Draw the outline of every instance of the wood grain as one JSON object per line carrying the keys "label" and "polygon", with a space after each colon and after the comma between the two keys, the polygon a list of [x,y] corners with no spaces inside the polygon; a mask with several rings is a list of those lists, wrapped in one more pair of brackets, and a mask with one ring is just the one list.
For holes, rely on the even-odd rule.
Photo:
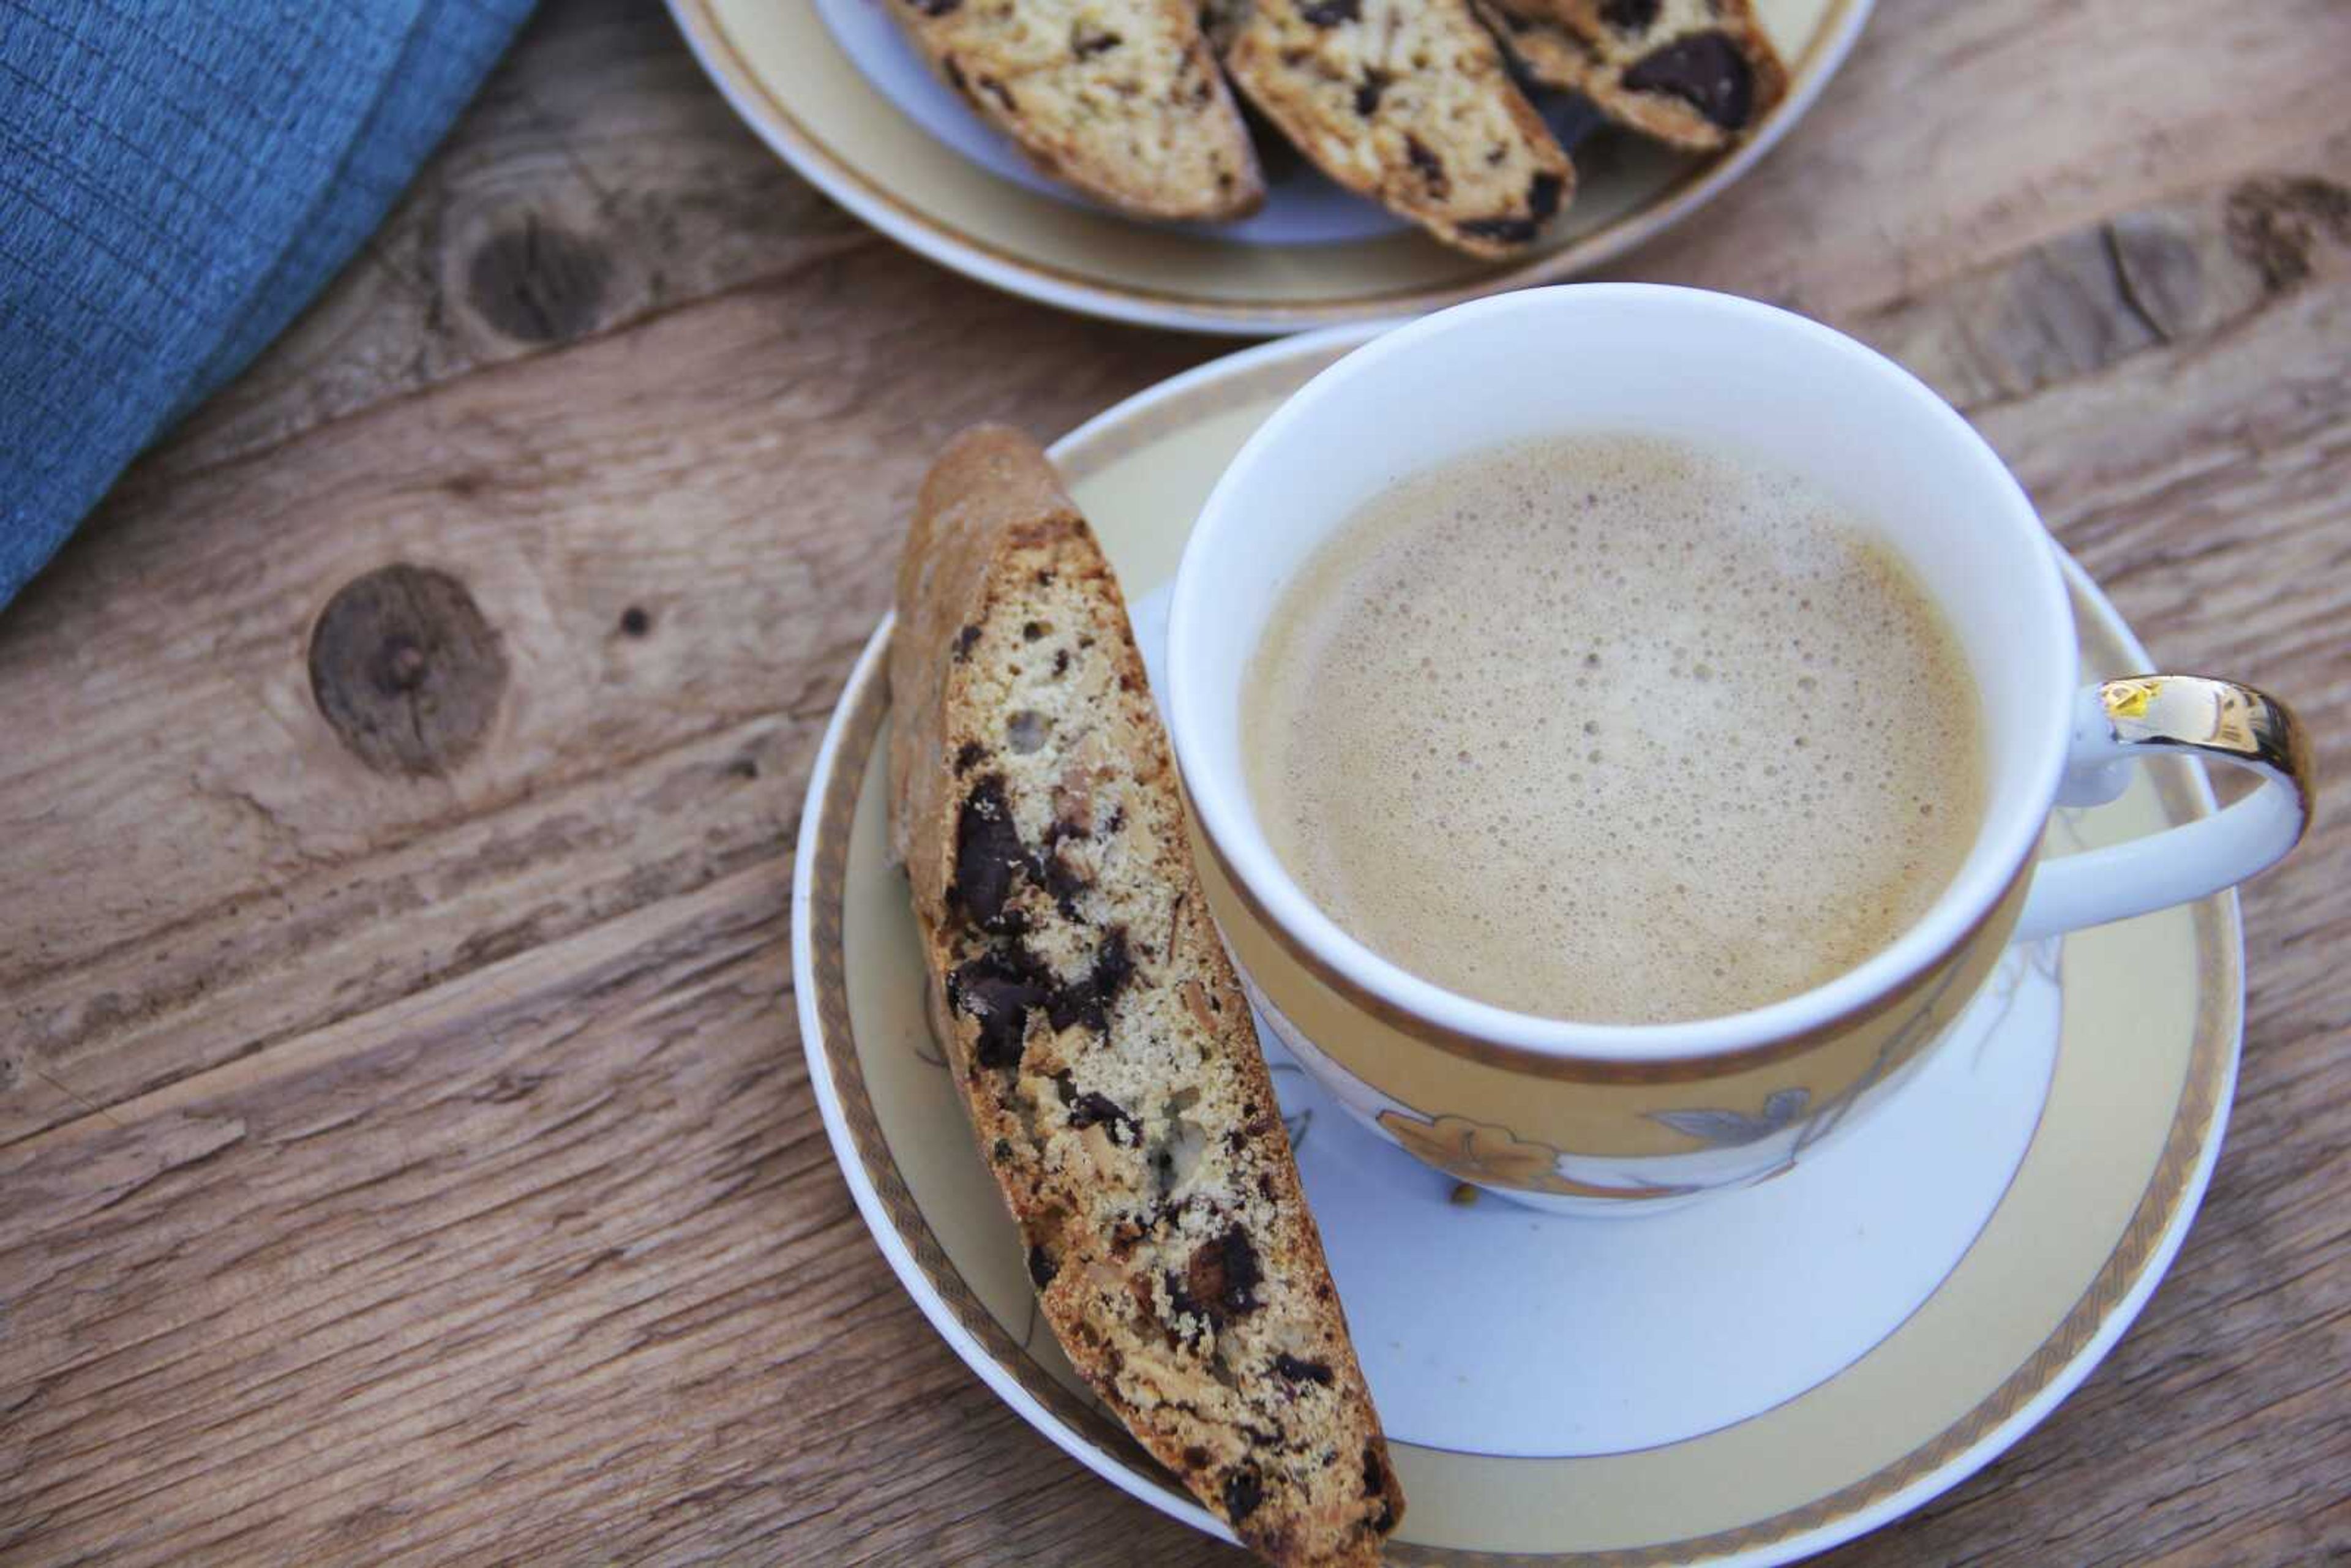
{"label": "wood grain", "polygon": [[[52,735],[49,745],[0,755],[0,820],[19,830],[0,869],[0,984],[36,1073],[0,1107],[2,1139],[268,1045],[784,848],[818,725],[888,596],[887,539],[928,452],[961,423],[1013,407],[1050,431],[1182,366],[1184,340],[1091,326],[985,293],[959,298],[951,341],[902,304],[936,281],[925,266],[893,251],[817,270],[789,293],[753,292],[459,380],[431,399],[397,400],[313,432],[296,464],[273,452],[187,476],[162,506],[113,505],[0,625],[0,726]],[[397,561],[445,571],[463,582],[500,640],[512,672],[477,760],[448,778],[384,778],[346,749],[313,702],[306,655],[319,610],[352,580]],[[93,842],[108,843],[110,873],[62,901],[47,891],[78,879]],[[70,805],[76,832],[31,831]],[[157,725],[157,714],[194,709],[206,723]]]}
{"label": "wood grain", "polygon": [[[897,1287],[851,1208],[811,1106],[786,995],[789,848],[815,739],[851,658],[884,603],[897,520],[929,448],[969,419],[1011,416],[1047,434],[1214,350],[1214,344],[1063,318],[945,275],[853,226],[775,162],[704,85],[656,8],[621,0],[551,0],[371,251],[250,372],[139,467],[0,629],[0,1562],[693,1561],[1210,1563],[1236,1556],[1123,1499],[1034,1437],[946,1350]],[[1831,1557],[1836,1563],[2303,1563],[2351,1551],[2351,994],[2338,958],[2351,940],[2351,12],[2337,5],[1890,0],[1812,120],[1705,217],[1618,269],[1792,300],[1886,349],[1968,409],[2168,666],[2242,674],[2293,697],[2321,739],[2322,827],[2246,896],[2251,1018],[2238,1104],[2205,1214],[2138,1327],[2045,1427],[1949,1498]],[[503,666],[473,748],[375,767],[322,714],[310,665],[319,612],[347,586],[399,565],[445,574],[479,610]]]}
{"label": "wood grain", "polygon": [[186,470],[283,441],[309,426],[500,363],[625,327],[675,307],[753,281],[784,279],[819,261],[887,245],[791,174],[728,110],[685,52],[664,7],[631,0],[569,0],[544,7],[353,267],[265,358],[195,416],[177,441],[152,459],[141,482],[167,483]]}

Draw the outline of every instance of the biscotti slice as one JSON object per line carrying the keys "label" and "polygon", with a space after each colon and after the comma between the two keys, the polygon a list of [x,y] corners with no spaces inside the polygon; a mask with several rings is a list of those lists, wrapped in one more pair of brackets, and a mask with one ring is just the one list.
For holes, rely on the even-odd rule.
{"label": "biscotti slice", "polygon": [[1251,1019],[1191,866],[1176,778],[1116,582],[1091,532],[1035,444],[1013,430],[982,426],[951,444],[924,483],[902,567],[891,660],[893,843],[907,867],[932,980],[932,1012],[985,1155],[1020,1228],[1045,1316],[1073,1364],[1148,1450],[1263,1557],[1280,1564],[1373,1564],[1404,1503],[1308,1208]]}
{"label": "biscotti slice", "polygon": [[1580,94],[1611,120],[1679,149],[1704,152],[1724,148],[1760,122],[1786,93],[1786,69],[1746,0],[1479,0],[1481,10],[1529,77],[1541,85]]}
{"label": "biscotti slice", "polygon": [[1421,225],[1448,245],[1480,256],[1503,257],[1524,251],[1573,194],[1574,176],[1569,158],[1509,75],[1501,52],[1464,0],[1254,0],[1234,18],[1220,13],[1217,25],[1226,68],[1243,92],[1275,126],[1333,181]]}
{"label": "biscotti slice", "polygon": [[1263,203],[1264,183],[1251,143],[1192,6],[1184,0],[888,0],[888,5],[940,74],[981,116],[1009,135],[1040,170],[1129,214],[1148,218],[1219,220],[1246,216]]}

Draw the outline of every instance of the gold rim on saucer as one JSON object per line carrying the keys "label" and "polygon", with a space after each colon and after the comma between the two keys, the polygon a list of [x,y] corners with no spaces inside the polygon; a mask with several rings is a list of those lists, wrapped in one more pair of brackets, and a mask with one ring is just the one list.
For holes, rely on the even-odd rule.
{"label": "gold rim on saucer", "polygon": [[[1503,1458],[1394,1442],[1411,1507],[1390,1560],[1418,1564],[1642,1568],[1671,1563],[1777,1563],[1818,1551],[1900,1515],[1963,1479],[2011,1445],[2077,1385],[2127,1326],[2177,1250],[2208,1180],[2232,1085],[2242,1017],[2240,922],[2233,893],[2066,939],[2062,1038],[2046,1106],[2004,1197],[1946,1279],[1902,1324],[1823,1382],[1769,1409],[1687,1440],[1591,1458]],[[795,966],[804,1049],[844,1174],[884,1254],[951,1346],[1042,1433],[1126,1491],[1204,1529],[1217,1528],[1093,1403],[1040,1323],[1012,1228],[980,1166],[923,1021],[921,963],[902,878],[885,863],[880,738],[887,723],[884,622],[851,678],[813,775],[795,873]],[[1053,453],[1136,602],[1172,575],[1190,519],[1225,463],[1279,400],[1364,335],[1354,331],[1266,346],[1191,372],[1116,408],[1061,442]],[[2064,820],[2076,848],[2131,837],[2215,809],[2199,771],[2169,760],[2147,766],[2121,803]],[[2068,562],[2087,671],[2109,674],[2146,666],[2146,655],[2092,583]]]}
{"label": "gold rim on saucer", "polygon": [[739,115],[805,177],[861,218],[935,261],[999,287],[1069,309],[1151,325],[1208,332],[1273,333],[1422,312],[1501,289],[1562,279],[1607,260],[1673,225],[1745,173],[1810,107],[1851,49],[1874,0],[1758,0],[1758,15],[1792,65],[1788,94],[1750,137],[1727,156],[1697,160],[1618,137],[1581,172],[1577,198],[1534,254],[1497,265],[1453,253],[1413,231],[1331,244],[1245,245],[1207,235],[1158,228],[1026,189],[992,173],[934,138],[886,99],[846,56],[811,0],[670,0],[671,8],[697,59]]}

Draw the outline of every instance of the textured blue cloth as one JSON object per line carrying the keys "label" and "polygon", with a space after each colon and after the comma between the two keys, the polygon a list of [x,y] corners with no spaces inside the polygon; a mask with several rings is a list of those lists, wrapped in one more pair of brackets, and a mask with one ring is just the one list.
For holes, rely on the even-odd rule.
{"label": "textured blue cloth", "polygon": [[377,224],[508,41],[531,0],[0,0],[0,605],[40,568],[139,451],[240,368],[294,317]]}

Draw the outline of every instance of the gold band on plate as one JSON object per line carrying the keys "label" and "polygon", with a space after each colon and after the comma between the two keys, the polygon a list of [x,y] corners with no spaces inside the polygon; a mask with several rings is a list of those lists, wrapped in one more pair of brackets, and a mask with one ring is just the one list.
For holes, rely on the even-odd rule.
{"label": "gold band on plate", "polygon": [[[2189,1189],[2220,1111],[2241,1017],[2233,900],[2224,895],[2190,906],[2199,962],[2199,1005],[2185,1081],[2154,1169],[2111,1253],[2038,1348],[1959,1418],[1926,1442],[1822,1498],[1740,1525],[1651,1545],[1588,1551],[1492,1551],[1393,1541],[1386,1555],[1413,1568],[1656,1568],[1761,1549],[1846,1521],[1933,1475],[1997,1433],[2060,1379],[2099,1334],[2161,1249]],[[821,1062],[841,1100],[858,1160],[901,1241],[948,1312],[987,1357],[1070,1430],[1172,1496],[1175,1485],[1120,1427],[1058,1383],[989,1312],[950,1260],[898,1167],[869,1092],[851,1018],[841,920],[852,820],[887,706],[886,684],[876,674],[842,694],[844,735],[820,794],[821,826],[812,877],[813,970]],[[2167,818],[2182,822],[2209,811],[2188,774],[2166,767],[2150,770]]]}
{"label": "gold band on plate", "polygon": [[[1778,1549],[1802,1538],[1816,1548],[1916,1496],[1914,1489],[1944,1486],[1994,1448],[2069,1381],[2168,1251],[2205,1169],[2231,1080],[2242,998],[2234,896],[2226,894],[2188,906],[2193,929],[2195,1009],[2179,1098],[2171,1101],[2152,1166],[2078,1295],[2059,1306],[2035,1343],[1943,1426],[1898,1452],[1869,1456],[1851,1479],[1825,1494],[1677,1537],[1609,1548],[1493,1550],[1398,1542],[1389,1548],[1393,1562],[1426,1568],[1646,1568]],[[943,1310],[989,1363],[1045,1407],[1063,1446],[1089,1445],[1165,1501],[1178,1494],[1123,1431],[1055,1379],[1021,1341],[1018,1318],[1000,1325],[950,1259],[900,1167],[868,1086],[864,1051],[885,1057],[890,1040],[859,1040],[852,1024],[843,925],[852,823],[888,702],[877,666],[844,694],[836,751],[809,809],[820,814],[816,844],[805,872],[812,930],[809,972],[799,978],[813,994],[810,1069],[827,1078],[838,1095],[852,1146],[842,1152],[879,1197],[891,1231]],[[1074,483],[1137,448],[1271,392],[1285,366],[1301,382],[1308,372],[1283,360],[1250,366],[1244,385],[1229,375],[1187,387],[1056,454]],[[2168,758],[2145,770],[2166,822],[2177,824],[2208,814],[2213,808],[2193,769]],[[2076,582],[2086,658],[2109,669],[2145,658],[2126,644]],[[1480,1459],[1507,1472],[1502,1486],[1541,1486],[1556,1460]],[[1452,1456],[1401,1444],[1409,1463],[1436,1466]],[[2297,755],[2290,738],[2276,755]]]}
{"label": "gold band on plate", "polygon": [[[1695,161],[1632,210],[1611,215],[1592,230],[1561,237],[1515,263],[1465,265],[1425,279],[1322,298],[1286,298],[1272,295],[1224,297],[1123,281],[1104,267],[1088,269],[1018,252],[929,211],[861,165],[846,145],[835,145],[790,105],[749,57],[721,16],[721,0],[669,0],[672,14],[701,63],[752,125],[819,183],[832,182],[871,205],[938,246],[967,253],[998,268],[1092,297],[1080,308],[1097,312],[1113,304],[1130,319],[1148,321],[1175,311],[1187,319],[1155,324],[1267,332],[1424,313],[1506,289],[1562,280],[1653,237],[1743,173],[1794,118],[1808,110],[1831,70],[1840,63],[1867,9],[1861,0],[1831,0],[1790,64],[1790,84],[1778,105],[1729,154]],[[1322,246],[1295,244],[1278,248],[1311,270]],[[838,53],[839,44],[819,20],[826,46]],[[968,272],[961,258],[937,257]],[[833,68],[857,70],[845,57]]]}

